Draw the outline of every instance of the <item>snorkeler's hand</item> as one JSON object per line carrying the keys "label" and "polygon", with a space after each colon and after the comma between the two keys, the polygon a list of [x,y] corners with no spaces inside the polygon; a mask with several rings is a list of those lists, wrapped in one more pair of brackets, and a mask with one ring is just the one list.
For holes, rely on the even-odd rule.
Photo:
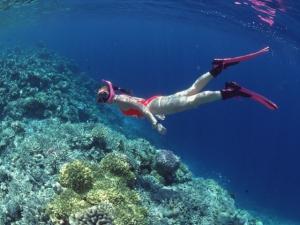
{"label": "snorkeler's hand", "polygon": [[161,114],[156,114],[158,115],[154,115],[160,120],[164,120],[165,119],[165,115]]}
{"label": "snorkeler's hand", "polygon": [[163,126],[162,124],[158,123],[155,124],[154,125],[153,123],[152,128],[157,130],[160,134],[165,135],[167,131],[168,130],[164,127]]}

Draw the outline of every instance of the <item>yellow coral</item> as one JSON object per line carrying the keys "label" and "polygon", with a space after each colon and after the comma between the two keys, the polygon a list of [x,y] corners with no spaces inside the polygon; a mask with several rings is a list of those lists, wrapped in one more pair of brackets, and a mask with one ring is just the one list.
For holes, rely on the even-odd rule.
{"label": "yellow coral", "polygon": [[71,189],[67,189],[60,195],[58,195],[54,202],[48,204],[47,207],[46,212],[51,215],[52,222],[56,222],[60,219],[67,220],[69,216],[71,213],[75,213],[83,209],[90,207],[90,204],[80,198],[82,197]]}
{"label": "yellow coral", "polygon": [[94,177],[91,165],[84,162],[85,161],[79,160],[75,160],[74,162],[65,164],[62,168],[60,172],[59,180],[60,184],[64,187],[67,187],[72,189],[76,192],[78,193],[82,193],[86,192],[92,188]]}
{"label": "yellow coral", "polygon": [[135,174],[131,170],[130,159],[125,155],[115,153],[111,153],[104,157],[100,163],[100,168],[80,160],[75,160],[74,162],[65,164],[61,170],[59,180],[64,187],[68,187],[62,194],[58,195],[54,201],[48,204],[47,209],[48,214],[51,216],[53,223],[58,224],[60,219],[66,220],[72,213],[76,213],[93,205],[104,203],[111,206],[114,210],[115,225],[147,225],[147,220],[148,212],[147,208],[139,205],[140,198],[137,192],[129,188],[129,184],[135,181]]}
{"label": "yellow coral", "polygon": [[123,183],[118,182],[114,182],[113,180],[107,178],[103,178],[95,183],[92,190],[89,191],[87,195],[87,201],[91,204],[96,204],[100,202],[104,202],[111,205],[114,209],[115,215],[115,221],[117,225],[146,225],[147,221],[148,211],[146,207],[139,206],[140,198],[138,193],[128,187]]}
{"label": "yellow coral", "polygon": [[125,155],[117,153],[110,153],[103,158],[100,163],[100,167],[106,175],[107,177],[111,177],[115,179],[119,179],[120,182],[125,182],[126,184],[130,184],[135,182],[136,181],[136,177],[134,173],[134,172],[131,171],[132,167],[130,163],[130,159]]}
{"label": "yellow coral", "polygon": [[101,139],[105,137],[108,133],[109,129],[103,125],[99,125],[94,128],[93,129],[91,133],[91,136],[96,139]]}

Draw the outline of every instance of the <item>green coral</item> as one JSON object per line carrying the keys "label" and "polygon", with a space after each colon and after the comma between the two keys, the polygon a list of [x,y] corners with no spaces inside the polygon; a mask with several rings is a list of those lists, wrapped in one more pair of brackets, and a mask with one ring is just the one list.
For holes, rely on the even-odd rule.
{"label": "green coral", "polygon": [[128,208],[128,206],[124,204],[123,204],[115,207],[115,211],[118,212],[118,218],[115,220],[117,225],[146,225],[148,224],[146,219],[148,215],[148,211],[146,207],[132,207]]}
{"label": "green coral", "polygon": [[91,131],[91,135],[94,139],[98,140],[104,138],[105,138],[109,131],[108,128],[103,125],[99,125],[97,126]]}
{"label": "green coral", "polygon": [[117,179],[121,182],[126,182],[124,183],[130,184],[134,183],[136,181],[136,177],[134,172],[132,172],[133,167],[131,164],[129,157],[123,154],[117,153],[110,153],[107,155],[101,160],[100,165],[101,170],[105,173],[107,177],[109,177],[113,179]]}
{"label": "green coral", "polygon": [[191,180],[192,179],[192,175],[190,171],[189,170],[187,165],[183,163],[182,164],[181,162],[179,167],[175,172],[174,182],[179,183],[183,183]]}
{"label": "green coral", "polygon": [[117,225],[146,225],[147,221],[148,211],[146,207],[139,206],[140,198],[136,191],[132,190],[123,183],[117,182],[117,180],[112,181],[112,180],[107,178],[103,178],[95,183],[92,190],[88,192],[86,200],[91,204],[94,205],[100,202],[104,202],[113,206],[115,214],[115,221]]}
{"label": "green coral", "polygon": [[48,204],[46,212],[51,215],[51,218],[54,223],[58,223],[59,220],[67,220],[72,213],[75,213],[87,208],[90,207],[90,204],[83,200],[81,196],[72,190],[68,188],[66,190],[56,197],[56,198],[53,202]]}
{"label": "green coral", "polygon": [[74,162],[65,164],[61,170],[59,180],[61,185],[68,188],[55,198],[55,200],[47,205],[47,212],[51,218],[53,223],[59,224],[59,220],[66,220],[72,214],[84,210],[93,205],[107,204],[112,206],[114,213],[114,220],[116,225],[147,225],[148,208],[140,206],[140,197],[138,193],[130,188],[130,184],[136,180],[135,174],[131,171],[132,167],[130,163],[130,159],[125,155],[117,153],[110,153],[100,161],[100,168],[95,165],[92,165],[80,160],[75,160]]}
{"label": "green coral", "polygon": [[113,182],[112,183],[110,179],[103,179],[100,181],[95,182],[94,186],[92,190],[88,192],[87,197],[87,201],[93,204],[95,204],[98,202],[108,202],[114,205],[127,204],[138,204],[140,200],[140,198],[138,194],[134,191],[127,187],[117,182]]}
{"label": "green coral", "polygon": [[75,160],[74,162],[65,164],[61,169],[59,179],[60,184],[64,187],[70,188],[74,190],[75,192],[79,193],[83,193],[89,191],[92,187],[94,179],[94,173],[92,169],[92,165],[88,164],[85,162],[81,160]]}
{"label": "green coral", "polygon": [[138,163],[142,168],[146,168],[150,169],[153,165],[154,161],[154,157],[156,154],[156,148],[150,144],[147,140],[141,138],[127,142],[128,147],[128,151],[131,151]]}
{"label": "green coral", "polygon": [[164,185],[165,184],[165,180],[156,170],[152,170],[150,174],[152,176],[161,184]]}

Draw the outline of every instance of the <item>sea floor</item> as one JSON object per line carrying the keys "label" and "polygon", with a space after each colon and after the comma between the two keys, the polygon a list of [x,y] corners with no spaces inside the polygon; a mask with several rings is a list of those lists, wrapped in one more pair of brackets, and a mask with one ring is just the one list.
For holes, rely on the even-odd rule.
{"label": "sea floor", "polygon": [[69,60],[46,48],[41,42],[35,47],[16,47],[4,49],[0,56],[0,106],[1,112],[0,137],[0,225],[29,224],[81,224],[68,219],[77,213],[84,213],[93,206],[103,207],[108,210],[117,225],[144,224],[167,225],[200,224],[205,225],[220,224],[253,225],[270,224],[297,224],[283,221],[269,213],[259,214],[236,207],[234,199],[222,186],[212,179],[193,177],[191,172],[193,165],[189,169],[171,149],[163,151],[156,148],[154,142],[147,138],[147,131],[140,126],[131,126],[131,130],[126,128],[131,121],[123,117],[115,110],[108,106],[95,104],[95,91],[100,85],[81,71],[74,61]]}

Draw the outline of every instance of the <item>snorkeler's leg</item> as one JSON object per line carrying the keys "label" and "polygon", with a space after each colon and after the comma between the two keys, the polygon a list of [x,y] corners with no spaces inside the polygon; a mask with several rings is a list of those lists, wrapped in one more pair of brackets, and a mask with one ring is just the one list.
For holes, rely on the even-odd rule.
{"label": "snorkeler's leg", "polygon": [[214,77],[208,72],[202,75],[193,83],[191,87],[185,90],[178,92],[170,96],[177,96],[175,97],[182,96],[191,96],[196,94],[202,90]]}
{"label": "snorkeler's leg", "polygon": [[190,96],[172,96],[160,97],[153,100],[148,106],[148,108],[152,114],[162,114],[166,115],[175,113],[191,109],[199,105],[211,102],[222,99],[224,100],[236,97],[252,98],[253,100],[257,101],[272,110],[274,110],[278,108],[276,104],[271,101],[263,96],[260,95],[241,86],[234,82],[226,82],[224,90],[218,91],[206,91]]}
{"label": "snorkeler's leg", "polygon": [[147,106],[151,113],[154,114],[162,114],[166,115],[175,113],[187,110],[195,107],[199,105],[218,100],[222,99],[222,96],[220,91],[205,91],[191,96],[175,96],[175,95],[156,98]]}
{"label": "snorkeler's leg", "polygon": [[231,63],[223,65],[220,64],[218,67],[218,65],[214,68],[208,72],[202,75],[193,83],[191,87],[183,91],[178,92],[173,95],[176,96],[190,96],[195,95],[201,91],[212,79],[222,72],[222,70],[223,70],[229,66],[231,66],[236,64],[239,62],[233,62],[235,63]]}
{"label": "snorkeler's leg", "polygon": [[240,56],[233,58],[226,58],[220,59],[220,58],[212,60],[213,69],[199,77],[194,83],[191,87],[183,91],[178,92],[172,96],[191,96],[196,94],[202,90],[204,86],[206,86],[212,79],[213,78],[217,77],[221,72],[229,67],[237,64],[242,61],[248,60],[266,52],[268,52],[269,48],[270,47],[266,47],[256,52],[246,55]]}

